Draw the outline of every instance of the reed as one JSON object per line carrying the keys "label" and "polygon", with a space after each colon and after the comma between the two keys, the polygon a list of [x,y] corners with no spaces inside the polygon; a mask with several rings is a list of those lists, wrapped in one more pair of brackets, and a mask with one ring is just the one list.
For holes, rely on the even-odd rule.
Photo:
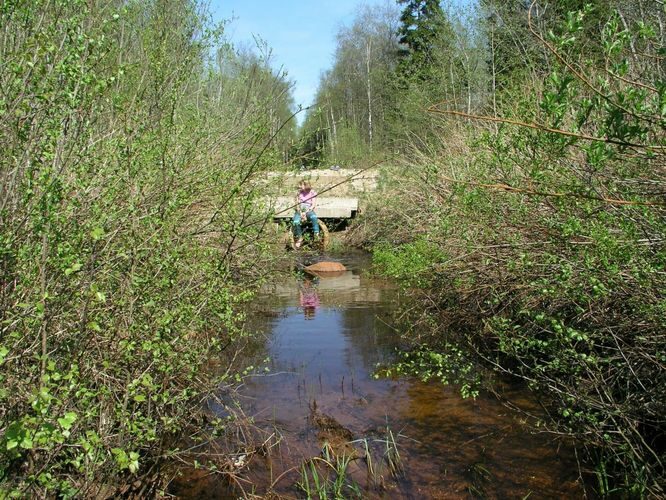
{"label": "reed", "polygon": [[301,479],[295,484],[305,495],[307,499],[316,498],[322,500],[330,498],[334,499],[363,498],[360,489],[348,476],[348,467],[354,457],[346,454],[337,455],[328,442],[325,442],[322,449],[322,456],[309,459],[301,467]]}

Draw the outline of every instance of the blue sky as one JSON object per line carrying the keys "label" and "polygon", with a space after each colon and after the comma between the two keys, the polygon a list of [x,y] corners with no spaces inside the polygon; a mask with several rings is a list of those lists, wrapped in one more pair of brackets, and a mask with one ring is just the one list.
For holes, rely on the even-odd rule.
{"label": "blue sky", "polygon": [[[287,78],[294,83],[293,93],[295,104],[305,107],[313,103],[321,73],[332,67],[336,45],[336,36],[341,26],[350,26],[361,5],[396,4],[394,0],[217,0],[210,0],[210,9],[215,21],[230,20],[225,29],[228,38],[236,46],[245,45],[255,48],[254,36],[259,36],[272,50],[272,66],[276,69],[282,67],[287,73]],[[455,13],[474,5],[477,0],[449,0],[441,2]],[[304,111],[297,116],[297,121],[301,123],[305,115]]]}
{"label": "blue sky", "polygon": [[246,43],[254,45],[252,35],[260,36],[273,50],[273,67],[278,68],[282,65],[287,72],[289,79],[296,83],[293,93],[296,105],[308,106],[313,101],[321,72],[331,67],[335,48],[335,38],[339,28],[352,22],[357,6],[362,3],[358,0],[327,0],[321,1],[271,0],[211,0],[210,8],[216,20],[234,19],[226,28],[227,35],[235,45]]}

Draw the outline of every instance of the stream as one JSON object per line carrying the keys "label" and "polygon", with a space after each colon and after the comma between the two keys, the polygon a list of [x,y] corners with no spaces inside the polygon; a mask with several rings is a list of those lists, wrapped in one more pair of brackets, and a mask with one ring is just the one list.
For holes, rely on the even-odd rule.
{"label": "stream", "polygon": [[425,383],[414,377],[375,378],[376,364],[391,363],[401,345],[400,332],[393,327],[392,315],[400,299],[399,291],[387,281],[370,278],[362,272],[370,265],[367,256],[353,254],[338,258],[349,270],[336,276],[291,278],[265,287],[252,306],[250,327],[266,336],[256,357],[258,366],[264,359],[269,370],[247,378],[239,393],[242,410],[267,437],[267,453],[241,458],[241,479],[233,486],[214,475],[192,474],[178,481],[173,493],[181,498],[235,498],[247,495],[278,495],[290,498],[318,497],[316,483],[334,498],[335,467],[345,466],[339,487],[343,498],[580,498],[583,494],[573,448],[550,435],[533,433],[525,426],[525,413],[543,413],[532,394],[522,385],[498,381],[495,389],[514,409],[482,390],[476,398],[462,399],[459,387],[432,382]]}

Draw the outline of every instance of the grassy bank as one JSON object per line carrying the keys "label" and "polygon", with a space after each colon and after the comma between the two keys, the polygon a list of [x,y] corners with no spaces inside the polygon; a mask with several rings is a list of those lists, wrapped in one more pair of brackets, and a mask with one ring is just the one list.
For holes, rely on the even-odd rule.
{"label": "grassy bank", "polygon": [[574,18],[567,31],[549,41],[552,70],[545,80],[516,89],[506,118],[467,116],[467,121],[439,108],[431,109],[433,131],[438,131],[439,139],[415,145],[405,158],[386,172],[384,190],[371,199],[362,221],[352,229],[351,239],[373,250],[376,270],[416,289],[426,306],[422,318],[431,335],[417,340],[436,352],[453,330],[493,368],[520,377],[545,397],[552,416],[545,424],[552,433],[573,436],[588,455],[583,468],[595,474],[597,494],[623,494],[639,497],[662,495],[664,484],[665,344],[666,234],[664,122],[664,86],[631,65],[643,63],[622,56],[622,48],[647,43],[640,33],[608,27],[601,42],[607,67],[622,67],[623,76],[595,71],[568,38],[578,29]]}

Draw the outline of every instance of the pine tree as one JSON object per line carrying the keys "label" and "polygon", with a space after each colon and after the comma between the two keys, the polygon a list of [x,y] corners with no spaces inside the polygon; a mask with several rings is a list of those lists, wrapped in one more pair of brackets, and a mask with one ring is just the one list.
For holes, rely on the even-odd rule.
{"label": "pine tree", "polygon": [[442,55],[453,50],[453,29],[438,0],[399,0],[399,3],[405,5],[400,18],[401,25],[398,30],[399,40],[402,47],[401,52],[401,61],[399,67],[399,74],[405,78],[415,78],[421,81],[432,79],[433,71]]}

